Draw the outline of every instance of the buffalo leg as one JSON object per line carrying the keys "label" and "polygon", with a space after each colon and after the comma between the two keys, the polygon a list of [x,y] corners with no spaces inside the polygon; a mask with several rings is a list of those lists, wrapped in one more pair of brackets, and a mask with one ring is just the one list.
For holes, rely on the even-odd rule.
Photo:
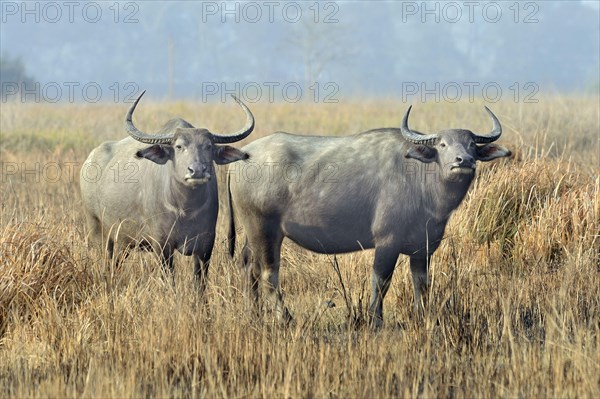
{"label": "buffalo leg", "polygon": [[119,268],[122,262],[128,257],[130,250],[126,245],[124,248],[116,246],[117,244],[113,238],[109,237],[107,241],[106,248],[106,252],[107,260],[108,264],[112,264],[115,268]]}
{"label": "buffalo leg", "polygon": [[259,287],[260,279],[260,266],[255,262],[250,262],[246,270],[246,289],[251,298],[252,303],[254,304],[254,308],[257,313],[260,309]]}
{"label": "buffalo leg", "polygon": [[113,239],[109,237],[107,243],[106,247],[107,259],[110,263],[114,258],[115,260],[116,266],[118,266],[118,262],[116,260],[114,255],[115,249],[114,250],[115,244]]}
{"label": "buffalo leg", "polygon": [[210,254],[202,256],[199,255],[194,256],[194,274],[196,281],[199,286],[199,290],[201,295],[203,294],[206,288],[207,283],[208,279],[208,275],[210,260]]}
{"label": "buffalo leg", "polygon": [[427,296],[429,283],[428,278],[428,265],[430,260],[430,256],[424,257],[410,256],[410,267],[412,276],[415,302],[415,311],[422,316],[424,313],[424,307],[427,302]]}
{"label": "buffalo leg", "polygon": [[375,253],[375,257],[372,275],[372,293],[369,311],[369,317],[371,325],[377,328],[381,327],[383,320],[383,300],[390,286],[397,259],[399,254],[397,250],[381,247],[377,247]]}
{"label": "buffalo leg", "polygon": [[249,313],[254,315],[254,317],[259,318],[261,314],[260,309],[259,284],[260,282],[260,265],[257,258],[253,253],[249,246],[247,237],[242,250],[241,265],[245,273],[245,281],[244,285],[247,301],[247,309]]}
{"label": "buffalo leg", "polygon": [[102,245],[102,226],[98,218],[97,218],[92,214],[86,211],[85,214],[86,226],[87,230],[85,236],[86,246],[96,248],[100,248],[100,253],[103,250]]}
{"label": "buffalo leg", "polygon": [[273,304],[276,314],[281,321],[288,323],[292,321],[292,317],[284,304],[279,284],[280,254],[283,237],[282,233],[277,231],[265,234],[261,237],[259,245],[253,246],[260,249],[254,252],[252,256],[256,257],[260,266],[260,278],[266,291],[269,302]]}
{"label": "buffalo leg", "polygon": [[255,256],[253,256],[248,244],[248,240],[247,237],[242,250],[241,265],[246,274],[246,290],[251,297],[255,305],[255,309],[258,310],[259,306],[259,291],[260,271],[260,267]]}
{"label": "buffalo leg", "polygon": [[164,269],[167,274],[171,276],[173,286],[175,286],[174,262],[174,254],[173,250],[169,247],[165,246],[162,251],[161,262]]}

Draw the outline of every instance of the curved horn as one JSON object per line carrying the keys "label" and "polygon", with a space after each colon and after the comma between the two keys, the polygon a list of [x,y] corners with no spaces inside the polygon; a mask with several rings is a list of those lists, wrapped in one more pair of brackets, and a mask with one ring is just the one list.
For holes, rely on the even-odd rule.
{"label": "curved horn", "polygon": [[143,143],[152,144],[164,144],[172,142],[173,134],[150,135],[145,133],[141,131],[136,128],[132,121],[132,117],[137,105],[141,98],[145,93],[145,89],[139,96],[133,104],[126,115],[125,124],[128,134],[136,140]]}
{"label": "curved horn", "polygon": [[502,132],[502,128],[500,122],[490,109],[485,105],[485,109],[488,113],[492,119],[493,123],[493,131],[486,135],[480,135],[474,134],[473,138],[476,143],[483,144],[492,142],[497,140],[501,136]]}
{"label": "curved horn", "polygon": [[425,135],[419,132],[410,130],[408,126],[408,120],[412,105],[407,109],[407,110],[402,122],[401,131],[402,134],[405,139],[415,144],[434,145],[438,138],[438,134]]}
{"label": "curved horn", "polygon": [[240,106],[244,111],[246,115],[246,123],[244,127],[240,130],[232,135],[224,136],[213,134],[212,133],[213,141],[220,144],[231,143],[239,141],[247,137],[253,130],[255,125],[255,121],[253,115],[246,105],[234,95],[230,95]]}

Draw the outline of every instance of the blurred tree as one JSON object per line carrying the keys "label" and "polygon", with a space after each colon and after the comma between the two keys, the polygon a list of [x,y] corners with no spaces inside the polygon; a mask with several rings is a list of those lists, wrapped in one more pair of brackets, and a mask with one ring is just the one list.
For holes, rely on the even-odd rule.
{"label": "blurred tree", "polygon": [[33,78],[27,75],[25,66],[21,58],[22,57],[12,57],[3,53],[0,57],[0,92],[3,100],[8,91],[13,92],[15,89],[20,90],[24,85],[28,88],[33,88],[35,83]]}
{"label": "blurred tree", "polygon": [[354,47],[348,44],[346,39],[347,31],[344,26],[337,24],[320,23],[309,20],[302,20],[292,28],[288,37],[288,41],[290,45],[290,50],[297,52],[301,56],[303,68],[304,89],[307,94],[314,83],[316,83],[325,71],[328,66],[350,58],[357,51]]}

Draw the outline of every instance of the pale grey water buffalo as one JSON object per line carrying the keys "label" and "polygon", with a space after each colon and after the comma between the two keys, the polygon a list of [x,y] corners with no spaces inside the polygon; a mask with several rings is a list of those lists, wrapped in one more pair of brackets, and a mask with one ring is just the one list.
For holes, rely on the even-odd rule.
{"label": "pale grey water buffalo", "polygon": [[232,96],[246,113],[246,124],[241,130],[230,136],[217,135],[203,128],[196,128],[179,117],[167,122],[156,135],[150,135],[138,130],[131,120],[143,92],[130,108],[126,116],[126,128],[130,136],[122,140],[105,142],[92,151],[82,167],[80,175],[80,185],[90,238],[96,241],[106,241],[109,259],[113,258],[115,252],[137,246],[153,250],[160,255],[164,266],[173,269],[173,256],[175,249],[187,256],[194,256],[195,275],[200,281],[203,290],[214,241],[218,207],[217,180],[213,163],[224,164],[247,158],[247,154],[231,146],[215,144],[232,143],[243,139],[251,133],[254,127],[254,117],[244,103]]}
{"label": "pale grey water buffalo", "polygon": [[249,155],[249,159],[230,166],[228,181],[230,210],[230,252],[233,257],[235,242],[235,216],[244,228],[245,238],[242,260],[248,271],[248,281],[257,300],[259,280],[263,280],[279,316],[289,321],[291,317],[283,303],[279,287],[280,250],[284,236],[310,251],[326,254],[335,254],[375,248],[375,257],[372,275],[372,293],[369,311],[370,320],[376,327],[382,323],[382,306],[399,254],[410,255],[416,310],[423,311],[422,295],[427,292],[429,259],[440,244],[450,215],[461,203],[475,175],[476,160],[489,161],[499,157],[510,156],[510,151],[492,142],[501,137],[502,129],[497,117],[486,107],[493,122],[493,129],[490,134],[480,135],[461,129],[444,130],[436,134],[425,135],[408,128],[409,107],[404,117],[401,128],[382,128],[344,137],[322,137],[293,135],[281,132],[257,140],[241,149]]}

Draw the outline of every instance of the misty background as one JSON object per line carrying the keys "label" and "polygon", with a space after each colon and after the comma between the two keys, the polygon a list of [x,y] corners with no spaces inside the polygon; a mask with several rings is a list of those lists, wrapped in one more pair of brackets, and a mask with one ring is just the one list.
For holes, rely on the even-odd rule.
{"label": "misty background", "polygon": [[[130,95],[144,89],[155,99],[191,98],[205,100],[220,100],[222,92],[233,92],[250,101],[268,101],[269,89],[280,99],[285,87],[289,98],[300,86],[305,99],[319,98],[400,97],[407,89],[440,90],[450,82],[465,90],[476,81],[475,98],[481,97],[481,87],[492,82],[506,92],[573,93],[598,94],[600,67],[600,14],[598,2],[569,1],[503,2],[371,2],[367,1],[279,2],[178,2],[174,1],[132,2],[1,2],[2,101],[43,101],[47,96],[52,102],[109,101],[131,101]],[[30,91],[29,95],[14,94],[14,87]],[[45,91],[36,97],[30,90]]]}

